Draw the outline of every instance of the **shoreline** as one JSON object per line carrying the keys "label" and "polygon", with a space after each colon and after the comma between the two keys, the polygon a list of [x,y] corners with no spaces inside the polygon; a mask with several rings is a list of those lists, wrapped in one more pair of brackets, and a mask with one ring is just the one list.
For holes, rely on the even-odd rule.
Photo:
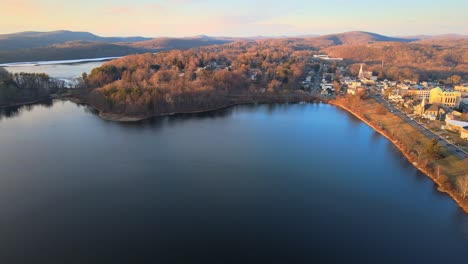
{"label": "shoreline", "polygon": [[380,134],[389,140],[400,152],[407,160],[411,164],[417,169],[433,181],[437,186],[437,190],[442,193],[449,195],[456,204],[463,210],[465,214],[468,214],[468,203],[458,194],[456,190],[444,188],[442,183],[438,177],[432,172],[427,169],[416,162],[412,161],[410,154],[403,147],[401,143],[386,132],[376,125],[365,119],[365,118],[349,108],[335,101],[328,101],[327,103],[334,106],[338,107],[343,110],[354,116]]}
{"label": "shoreline", "polygon": [[289,101],[285,100],[280,100],[276,98],[267,98],[267,100],[256,100],[239,102],[226,104],[211,108],[204,109],[200,110],[186,111],[178,111],[167,113],[153,114],[141,116],[132,116],[126,115],[107,112],[102,110],[95,106],[76,97],[72,96],[70,97],[56,98],[62,100],[67,100],[79,104],[83,104],[88,106],[92,108],[98,112],[98,116],[104,120],[108,121],[117,122],[127,123],[132,122],[138,122],[153,118],[164,117],[168,116],[181,115],[185,115],[207,113],[215,111],[222,110],[232,107],[241,105],[264,104],[271,104],[294,103],[307,102],[309,103],[314,102],[318,102],[323,101],[318,98],[312,96],[303,100],[293,100]]}

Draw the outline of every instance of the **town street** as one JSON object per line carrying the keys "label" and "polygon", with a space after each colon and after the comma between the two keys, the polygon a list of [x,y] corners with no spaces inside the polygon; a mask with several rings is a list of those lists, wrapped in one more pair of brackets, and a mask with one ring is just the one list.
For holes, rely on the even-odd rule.
{"label": "town street", "polygon": [[372,96],[375,100],[382,104],[396,115],[403,119],[406,122],[423,133],[426,136],[431,139],[436,138],[442,146],[452,151],[455,155],[461,159],[468,159],[468,153],[467,153],[442,137],[436,134],[422,125],[416,121],[411,119],[397,108],[389,103],[389,102],[382,98],[377,96]]}

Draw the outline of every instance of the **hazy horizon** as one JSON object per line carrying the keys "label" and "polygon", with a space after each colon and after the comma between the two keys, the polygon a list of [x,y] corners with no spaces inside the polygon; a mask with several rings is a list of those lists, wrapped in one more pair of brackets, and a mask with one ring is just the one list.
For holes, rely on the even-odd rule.
{"label": "hazy horizon", "polygon": [[294,0],[283,2],[261,0],[255,1],[240,0],[235,3],[210,0],[160,0],[156,1],[144,0],[104,0],[99,2],[88,0],[64,4],[57,0],[4,0],[5,2],[0,10],[0,35],[26,31],[48,31],[63,30],[91,32],[101,36],[182,37],[201,35],[235,37],[270,36],[322,35],[353,31],[365,31],[391,36],[432,35],[457,34],[464,35],[468,34],[468,18],[465,13],[468,8],[468,2],[461,2],[454,0],[436,1],[429,2],[420,0],[411,1],[397,0],[390,4],[367,0],[356,1],[332,0],[318,0],[314,1]]}
{"label": "hazy horizon", "polygon": [[90,33],[96,35],[100,37],[132,37],[155,38],[186,38],[199,37],[206,36],[204,37],[223,38],[253,38],[257,37],[268,38],[296,37],[301,37],[308,36],[306,37],[322,36],[347,33],[352,32],[359,32],[375,34],[392,37],[401,37],[405,38],[409,37],[426,36],[430,37],[433,36],[450,36],[452,35],[464,37],[468,37],[468,34],[452,33],[430,34],[418,34],[396,35],[391,35],[383,34],[379,32],[373,32],[362,30],[357,30],[342,32],[331,32],[322,34],[308,33],[292,35],[251,35],[239,36],[217,35],[204,34],[172,36],[168,35],[155,36],[149,35],[107,35],[99,34],[90,30],[83,30],[78,31],[67,29],[54,29],[52,30],[47,30],[43,31],[39,30],[29,30],[10,32],[0,32],[0,35],[9,35],[32,32],[43,33],[59,32],[63,31],[76,32]]}

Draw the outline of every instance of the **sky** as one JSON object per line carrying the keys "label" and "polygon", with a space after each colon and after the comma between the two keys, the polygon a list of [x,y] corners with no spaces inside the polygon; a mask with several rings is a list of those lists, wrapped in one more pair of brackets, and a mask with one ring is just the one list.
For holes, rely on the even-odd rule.
{"label": "sky", "polygon": [[394,36],[411,35],[463,34],[468,35],[468,0],[393,0],[389,1],[369,0],[237,0],[233,1],[215,0],[83,0],[74,1],[54,0],[0,0],[0,34],[24,31],[43,31],[62,30],[87,31],[103,36],[140,36],[153,37],[168,36],[175,37],[201,35],[220,36],[288,36],[312,34],[325,34],[359,30]]}

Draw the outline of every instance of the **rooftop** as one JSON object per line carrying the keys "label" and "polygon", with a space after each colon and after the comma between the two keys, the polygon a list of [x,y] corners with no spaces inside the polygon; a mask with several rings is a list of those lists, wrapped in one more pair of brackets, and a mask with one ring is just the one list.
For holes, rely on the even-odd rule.
{"label": "rooftop", "polygon": [[446,119],[446,123],[450,124],[451,125],[465,128],[468,127],[468,122],[461,121],[455,120]]}

